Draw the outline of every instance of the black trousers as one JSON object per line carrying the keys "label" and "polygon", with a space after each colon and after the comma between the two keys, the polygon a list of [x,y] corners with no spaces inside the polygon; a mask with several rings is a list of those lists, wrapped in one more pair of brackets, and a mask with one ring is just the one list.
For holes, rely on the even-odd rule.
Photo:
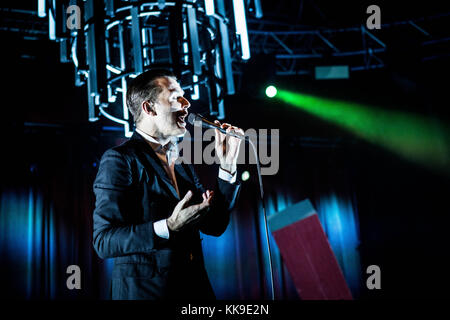
{"label": "black trousers", "polygon": [[163,251],[162,254],[155,253],[151,258],[142,259],[124,259],[115,262],[111,283],[111,299],[116,300],[214,300],[216,299],[203,263],[203,257],[193,257],[191,253],[177,254],[175,258],[172,254],[170,261],[166,261],[166,255]]}

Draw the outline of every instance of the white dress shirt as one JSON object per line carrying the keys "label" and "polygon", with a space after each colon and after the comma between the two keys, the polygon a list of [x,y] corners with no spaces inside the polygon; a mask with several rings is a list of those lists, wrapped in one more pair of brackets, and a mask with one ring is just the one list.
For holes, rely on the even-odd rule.
{"label": "white dress shirt", "polygon": [[[167,224],[167,219],[164,219],[154,222],[153,227],[156,234],[160,237],[165,239],[169,239],[169,230]],[[168,143],[168,144],[172,143],[171,147],[167,149],[166,157],[169,164],[176,160],[176,157],[178,157],[178,148],[174,140]],[[236,180],[236,172],[232,174],[219,167],[219,171],[218,176],[221,179],[230,183],[234,183]],[[136,132],[138,133],[148,141],[156,144],[160,144],[156,139],[137,128],[136,127]]]}

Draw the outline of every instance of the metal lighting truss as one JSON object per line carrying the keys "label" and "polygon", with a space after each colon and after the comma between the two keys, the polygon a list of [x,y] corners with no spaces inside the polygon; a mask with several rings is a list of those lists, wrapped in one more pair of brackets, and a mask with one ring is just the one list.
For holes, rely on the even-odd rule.
{"label": "metal lighting truss", "polygon": [[[386,67],[386,53],[391,47],[393,34],[408,35],[419,42],[423,61],[449,56],[450,28],[450,12],[408,20],[383,23],[381,29],[369,30],[363,25],[344,28],[325,28],[290,24],[263,18],[260,0],[194,0],[188,1],[84,0],[37,0],[37,5],[31,7],[1,8],[0,31],[19,34],[26,40],[52,39],[60,44],[61,62],[73,62],[76,70],[76,85],[88,84],[89,120],[95,121],[104,116],[123,125],[126,135],[130,136],[132,124],[125,102],[128,79],[151,67],[165,67],[173,69],[191,99],[201,99],[209,108],[210,113],[221,120],[225,115],[223,96],[234,94],[235,82],[242,73],[242,61],[247,61],[251,55],[273,55],[277,75],[311,75],[315,66],[328,65],[347,65],[351,71],[365,70]],[[66,10],[71,4],[81,8],[81,29],[68,31],[66,22],[71,13]],[[405,50],[402,55],[416,54]],[[32,57],[28,54],[22,54],[23,58]]]}
{"label": "metal lighting truss", "polygon": [[[323,65],[323,63],[348,65],[351,71],[365,70],[384,67],[385,63],[383,58],[388,47],[387,40],[392,32],[400,31],[405,34],[410,33],[420,40],[420,45],[426,48],[425,52],[430,53],[422,59],[428,60],[443,56],[435,53],[440,51],[439,45],[450,42],[449,25],[450,12],[428,17],[382,24],[381,29],[369,30],[363,25],[354,27],[333,29],[327,28],[312,28],[305,26],[293,27],[283,23],[265,20],[249,19],[249,36],[252,54],[269,54],[275,56],[276,66],[276,74],[281,75],[291,75],[312,74],[311,66]],[[447,51],[444,55],[448,55]]]}
{"label": "metal lighting truss", "polygon": [[[83,1],[48,1],[43,4],[48,6],[49,38],[59,42],[61,50],[61,62],[73,62],[76,69],[76,86],[87,84],[90,121],[96,121],[102,116],[123,125],[127,138],[132,134],[133,121],[126,106],[126,94],[128,81],[149,68],[170,68],[180,81],[183,87],[193,100],[202,99],[209,107],[209,113],[219,119],[225,118],[224,97],[235,93],[232,66],[233,61],[244,61],[250,58],[246,20],[247,10],[243,0],[200,0],[180,1],[94,0]],[[72,13],[67,8],[75,4],[83,15],[81,30],[68,30],[68,21]],[[259,0],[253,0],[251,8],[260,8]],[[45,14],[45,9],[40,9],[39,17]]]}

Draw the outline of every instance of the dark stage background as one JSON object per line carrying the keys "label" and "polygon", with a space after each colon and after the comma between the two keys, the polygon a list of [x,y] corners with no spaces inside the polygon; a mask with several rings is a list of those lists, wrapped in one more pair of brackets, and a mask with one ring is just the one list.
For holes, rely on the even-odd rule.
{"label": "dark stage background", "polygon": [[[226,121],[244,128],[280,128],[280,170],[275,176],[263,176],[269,215],[306,198],[310,199],[315,207],[354,296],[360,299],[416,298],[448,298],[449,243],[448,239],[450,182],[448,172],[416,164],[381,147],[355,137],[340,128],[284,104],[264,98],[256,88],[264,88],[265,58],[250,60],[239,93],[226,99]],[[105,119],[93,124],[87,121],[86,87],[74,87],[74,73],[72,64],[60,64],[58,46],[49,40],[29,41],[2,31],[1,38],[8,49],[1,49],[2,73],[2,136],[0,200],[0,254],[1,298],[34,299],[104,299],[108,297],[109,276],[112,264],[97,257],[92,246],[92,214],[94,203],[92,187],[100,157],[105,150],[124,141],[122,132],[112,129],[113,124]],[[407,62],[401,54],[410,43],[397,34],[390,40],[398,43],[397,50],[391,51],[387,68],[352,73],[349,80],[316,81],[310,78],[298,76],[271,78],[278,86],[321,96],[367,104],[418,115],[435,123],[448,147],[448,92],[449,56],[423,61],[420,52],[411,51]],[[250,170],[250,179],[244,182],[240,200],[232,215],[232,220],[225,234],[219,238],[203,237],[207,269],[218,299],[256,299],[269,298],[266,255],[256,172],[253,166],[242,166],[239,170]],[[273,239],[276,298],[292,300],[299,299]],[[82,272],[82,290],[68,290],[66,286],[66,267],[73,264],[79,265]],[[368,290],[365,284],[367,267],[374,264],[381,267],[381,290]],[[204,185],[212,186],[218,167],[196,166]],[[191,109],[201,108],[193,102]]]}

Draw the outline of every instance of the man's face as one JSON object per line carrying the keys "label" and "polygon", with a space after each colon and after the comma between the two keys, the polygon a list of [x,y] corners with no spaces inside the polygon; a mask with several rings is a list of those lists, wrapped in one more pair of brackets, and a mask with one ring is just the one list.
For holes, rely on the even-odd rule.
{"label": "man's face", "polygon": [[189,101],[183,97],[184,93],[179,84],[173,77],[162,77],[157,80],[163,90],[160,94],[157,101],[154,106],[156,114],[154,118],[154,122],[160,134],[165,138],[183,136],[186,131],[186,125],[185,118],[188,114],[187,110],[190,106]]}

